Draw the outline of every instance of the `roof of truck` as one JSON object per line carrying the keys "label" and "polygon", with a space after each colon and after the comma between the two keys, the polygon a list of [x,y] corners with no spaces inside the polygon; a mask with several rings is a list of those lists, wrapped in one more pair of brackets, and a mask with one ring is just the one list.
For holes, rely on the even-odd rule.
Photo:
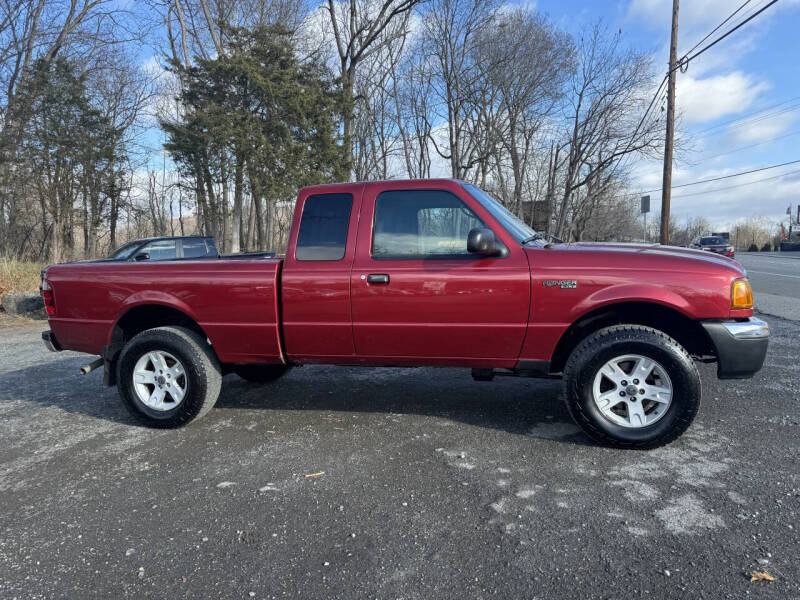
{"label": "roof of truck", "polygon": [[303,187],[302,190],[315,190],[320,189],[329,190],[339,188],[350,188],[362,185],[366,186],[381,185],[390,185],[395,186],[399,184],[454,184],[452,183],[460,184],[465,183],[461,180],[450,178],[427,178],[423,179],[395,179],[345,182],[340,182],[317,184]]}

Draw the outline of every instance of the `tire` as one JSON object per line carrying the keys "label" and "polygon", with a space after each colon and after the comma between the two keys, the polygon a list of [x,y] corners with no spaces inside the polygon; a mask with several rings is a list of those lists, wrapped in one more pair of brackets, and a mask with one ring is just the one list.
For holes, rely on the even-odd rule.
{"label": "tire", "polygon": [[[589,437],[604,445],[621,448],[650,449],[668,444],[680,436],[690,425],[698,411],[701,397],[701,382],[695,363],[683,347],[666,334],[653,328],[637,325],[618,325],[599,330],[588,337],[574,349],[564,368],[564,399],[570,415]],[[645,382],[635,378],[637,373],[646,373],[650,363],[653,367]]]}
{"label": "tire", "polygon": [[287,373],[292,367],[285,365],[249,364],[247,365],[235,365],[233,369],[236,374],[241,378],[249,382],[256,383],[269,383],[278,379]]}
{"label": "tire", "polygon": [[[117,382],[123,403],[128,410],[140,423],[152,428],[177,428],[185,425],[209,412],[216,402],[220,392],[222,379],[221,366],[213,350],[204,338],[195,332],[181,327],[160,327],[141,332],[130,340],[124,347],[117,362]],[[176,376],[174,380],[166,381],[166,377],[172,378],[173,372]],[[134,372],[138,378],[134,382]],[[157,401],[160,392],[161,402]],[[165,367],[159,371],[159,365]],[[163,391],[156,392],[156,387]]]}

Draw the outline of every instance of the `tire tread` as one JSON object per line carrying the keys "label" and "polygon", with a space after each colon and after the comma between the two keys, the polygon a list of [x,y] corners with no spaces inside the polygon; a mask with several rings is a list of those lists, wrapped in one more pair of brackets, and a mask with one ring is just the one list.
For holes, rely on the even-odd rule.
{"label": "tire tread", "polygon": [[656,439],[637,441],[625,441],[612,436],[596,426],[591,418],[584,411],[582,403],[570,400],[579,396],[581,392],[577,375],[580,368],[599,348],[613,342],[638,341],[651,341],[653,335],[664,345],[679,353],[690,370],[690,376],[697,385],[696,393],[698,398],[700,394],[700,376],[696,365],[688,352],[675,340],[664,332],[648,326],[632,324],[621,324],[601,329],[591,335],[581,342],[573,351],[566,362],[563,373],[563,400],[570,415],[589,437],[604,445],[620,448],[641,449],[651,449],[667,445],[682,435],[690,425],[697,413],[698,403],[693,403],[691,409],[680,414],[674,426]]}
{"label": "tire tread", "polygon": [[163,428],[173,428],[185,425],[204,416],[214,407],[219,396],[222,384],[222,372],[221,365],[215,353],[203,336],[189,329],[176,326],[164,326],[143,331],[129,340],[122,352],[118,361],[118,385],[123,385],[120,370],[122,364],[126,357],[126,351],[135,345],[136,341],[163,341],[180,344],[184,352],[188,354],[194,368],[202,373],[205,385],[199,409],[195,412],[180,411],[175,415],[162,421],[143,414],[124,397],[124,392],[120,390],[126,407],[137,420],[150,427]]}

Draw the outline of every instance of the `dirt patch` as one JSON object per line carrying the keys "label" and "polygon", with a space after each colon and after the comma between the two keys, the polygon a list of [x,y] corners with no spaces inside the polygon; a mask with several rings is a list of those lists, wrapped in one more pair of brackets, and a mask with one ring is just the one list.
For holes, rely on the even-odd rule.
{"label": "dirt patch", "polygon": [[13,292],[34,292],[38,291],[41,280],[41,271],[45,265],[37,263],[23,262],[15,260],[5,259],[0,259],[0,297],[6,293]]}
{"label": "dirt patch", "polygon": [[38,327],[43,328],[44,323],[40,320],[36,320],[25,317],[7,315],[4,311],[0,311],[0,328],[11,328]]}

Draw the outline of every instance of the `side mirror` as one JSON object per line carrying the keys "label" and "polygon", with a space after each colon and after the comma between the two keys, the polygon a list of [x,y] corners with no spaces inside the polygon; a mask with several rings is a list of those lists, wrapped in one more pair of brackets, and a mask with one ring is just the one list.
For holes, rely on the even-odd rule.
{"label": "side mirror", "polygon": [[472,254],[476,254],[484,256],[498,256],[502,253],[502,249],[501,245],[491,230],[487,228],[474,228],[468,233],[467,247],[467,251]]}
{"label": "side mirror", "polygon": [[145,261],[150,259],[150,254],[146,252],[142,252],[135,255],[133,260],[137,262],[141,261]]}

